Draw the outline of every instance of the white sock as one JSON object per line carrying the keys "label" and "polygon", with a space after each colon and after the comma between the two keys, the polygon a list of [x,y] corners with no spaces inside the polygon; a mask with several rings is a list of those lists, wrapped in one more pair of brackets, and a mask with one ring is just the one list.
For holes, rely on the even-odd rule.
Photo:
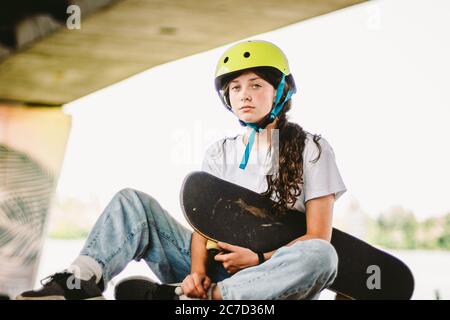
{"label": "white sock", "polygon": [[74,262],[70,265],[67,271],[74,274],[78,278],[86,281],[90,279],[95,275],[96,279],[96,283],[98,283],[102,276],[102,268],[97,261],[90,257],[85,255],[81,255],[76,258]]}
{"label": "white sock", "polygon": [[[183,294],[183,293],[180,286],[175,289],[175,293],[179,296],[179,300],[200,300],[202,299],[196,298],[191,298]],[[217,284],[216,283],[212,283],[208,289],[207,292],[207,296],[206,300],[213,300],[212,295],[213,291]]]}

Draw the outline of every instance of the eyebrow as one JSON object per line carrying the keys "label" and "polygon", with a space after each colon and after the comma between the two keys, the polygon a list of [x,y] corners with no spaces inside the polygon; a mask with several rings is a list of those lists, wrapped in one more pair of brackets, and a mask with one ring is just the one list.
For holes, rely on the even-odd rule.
{"label": "eyebrow", "polygon": [[[260,77],[257,77],[249,79],[249,81],[254,81],[255,80],[262,79]],[[240,82],[237,80],[232,80],[231,83],[236,82]]]}

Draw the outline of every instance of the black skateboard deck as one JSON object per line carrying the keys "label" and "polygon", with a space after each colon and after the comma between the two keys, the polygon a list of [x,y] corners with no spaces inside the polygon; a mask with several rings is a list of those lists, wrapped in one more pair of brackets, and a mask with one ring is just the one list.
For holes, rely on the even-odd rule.
{"label": "black skateboard deck", "polygon": [[[191,172],[185,179],[182,186],[180,195],[181,207],[186,219],[193,229],[211,241],[215,242],[220,241],[248,248],[256,252],[268,252],[279,248],[306,233],[306,219],[304,213],[294,210],[287,210],[284,215],[279,215],[274,208],[273,201],[257,193],[204,172]],[[331,243],[337,252],[339,260],[337,277],[329,289],[341,295],[354,299],[410,299],[414,289],[414,281],[412,273],[404,263],[395,257],[366,243],[359,239],[337,229],[333,228]],[[378,282],[373,282],[372,276],[378,276]]]}

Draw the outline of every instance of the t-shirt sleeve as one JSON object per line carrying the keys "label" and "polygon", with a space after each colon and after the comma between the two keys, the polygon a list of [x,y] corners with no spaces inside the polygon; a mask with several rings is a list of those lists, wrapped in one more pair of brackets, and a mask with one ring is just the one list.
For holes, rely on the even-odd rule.
{"label": "t-shirt sleeve", "polygon": [[218,164],[218,160],[220,157],[220,153],[221,151],[219,147],[219,142],[216,142],[209,146],[205,153],[202,164],[202,171],[206,172],[215,176],[221,178],[221,171]]}
{"label": "t-shirt sleeve", "polygon": [[335,193],[335,201],[346,192],[346,188],[337,166],[333,149],[329,143],[322,137],[318,142],[322,149],[318,160],[316,159],[319,154],[318,148],[315,142],[311,141],[310,140],[308,148],[305,147],[304,172],[304,179],[303,190],[305,193],[305,203],[311,199]]}

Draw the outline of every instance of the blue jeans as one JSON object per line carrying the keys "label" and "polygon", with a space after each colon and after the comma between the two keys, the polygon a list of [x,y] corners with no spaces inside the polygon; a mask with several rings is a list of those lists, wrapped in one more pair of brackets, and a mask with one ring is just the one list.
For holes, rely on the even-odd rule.
{"label": "blue jeans", "polygon": [[[102,267],[104,283],[106,283],[125,268],[130,261],[143,259],[159,279],[164,283],[180,283],[190,272],[190,245],[192,232],[179,223],[152,197],[142,192],[127,188],[117,193],[106,207],[93,228],[80,254],[89,256],[98,262]],[[315,239],[300,241],[291,246],[278,249],[271,258],[262,264],[244,269],[230,276],[220,263],[215,263],[209,275],[212,281],[217,283],[223,299],[287,299],[291,298],[308,299],[317,298],[319,293],[333,282],[336,276],[338,259],[334,247],[324,240]]]}

